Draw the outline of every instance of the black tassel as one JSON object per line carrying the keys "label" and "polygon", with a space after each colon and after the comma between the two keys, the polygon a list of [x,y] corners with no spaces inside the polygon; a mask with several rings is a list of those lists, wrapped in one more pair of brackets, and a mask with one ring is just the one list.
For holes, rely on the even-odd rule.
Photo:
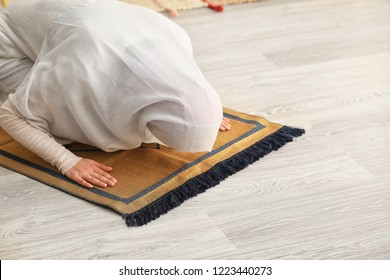
{"label": "black tassel", "polygon": [[301,129],[284,126],[282,128],[241,152],[217,164],[208,171],[195,177],[143,208],[133,213],[122,215],[128,226],[140,226],[144,225],[166,213],[170,210],[180,205],[186,200],[195,196],[200,193],[204,192],[208,189],[215,186],[229,176],[236,173],[271,152],[277,150],[289,142],[293,141],[293,138],[303,135],[305,131]]}

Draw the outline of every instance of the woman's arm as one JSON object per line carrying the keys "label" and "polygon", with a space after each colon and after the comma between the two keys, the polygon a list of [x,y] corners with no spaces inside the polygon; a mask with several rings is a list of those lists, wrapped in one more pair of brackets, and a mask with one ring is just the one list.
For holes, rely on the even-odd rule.
{"label": "woman's arm", "polygon": [[112,168],[91,160],[81,158],[77,156],[60,144],[50,135],[44,131],[33,126],[15,112],[9,101],[6,101],[0,108],[0,126],[18,142],[31,151],[43,159],[59,169],[62,174],[84,186],[90,188],[97,186],[101,187],[114,186],[117,180],[107,173],[112,170]]}

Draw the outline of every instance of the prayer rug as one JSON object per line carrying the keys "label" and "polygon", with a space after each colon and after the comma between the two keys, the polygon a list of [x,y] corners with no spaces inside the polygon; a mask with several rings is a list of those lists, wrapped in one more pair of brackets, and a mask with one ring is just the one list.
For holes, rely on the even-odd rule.
{"label": "prayer rug", "polygon": [[92,147],[79,144],[73,144],[67,147],[80,157],[89,158],[113,167],[112,175],[119,181],[115,187],[87,189],[70,180],[61,174],[53,167],[14,141],[10,136],[0,129],[0,165],[56,188],[91,202],[111,208],[120,213],[125,220],[128,226],[144,225],[181,204],[186,200],[213,187],[229,176],[239,171],[272,151],[277,150],[295,137],[302,136],[304,130],[270,122],[263,118],[238,112],[224,108],[224,116],[231,120],[232,130],[219,133],[217,139],[211,152],[196,153],[184,153],[156,144],[145,144],[137,149],[107,153]]}

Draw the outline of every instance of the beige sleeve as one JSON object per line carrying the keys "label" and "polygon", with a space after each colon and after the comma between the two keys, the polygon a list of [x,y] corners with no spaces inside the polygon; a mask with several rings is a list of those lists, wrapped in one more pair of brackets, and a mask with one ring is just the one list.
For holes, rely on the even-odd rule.
{"label": "beige sleeve", "polygon": [[0,126],[19,143],[43,159],[59,169],[62,174],[64,174],[76,164],[81,159],[55,140],[52,136],[44,131],[33,126],[15,112],[9,101],[6,101],[0,108]]}

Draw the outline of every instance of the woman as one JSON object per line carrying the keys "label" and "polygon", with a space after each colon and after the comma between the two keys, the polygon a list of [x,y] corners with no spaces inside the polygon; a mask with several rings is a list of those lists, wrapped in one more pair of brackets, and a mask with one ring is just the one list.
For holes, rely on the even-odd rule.
{"label": "woman", "polygon": [[89,159],[79,158],[62,145],[75,141],[95,146],[107,152],[137,148],[143,142],[157,142],[178,150],[191,152],[210,151],[219,130],[229,130],[231,125],[222,116],[222,108],[217,93],[205,79],[193,59],[191,41],[183,29],[165,17],[151,10],[111,0],[63,0],[59,1],[41,0],[16,0],[0,12],[0,99],[3,103],[0,109],[0,124],[14,139],[56,167],[67,177],[88,188],[114,186],[117,181],[109,173],[112,168]]}

